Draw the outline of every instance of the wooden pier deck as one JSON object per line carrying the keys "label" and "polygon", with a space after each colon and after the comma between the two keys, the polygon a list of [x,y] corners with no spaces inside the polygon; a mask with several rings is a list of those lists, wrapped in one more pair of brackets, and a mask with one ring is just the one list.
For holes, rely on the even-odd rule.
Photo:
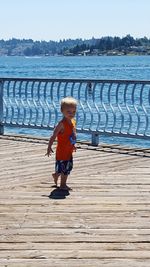
{"label": "wooden pier deck", "polygon": [[105,266],[110,267],[150,267],[150,150],[144,150],[124,149],[117,146],[101,146],[96,149],[86,145],[80,145],[74,156],[74,169],[69,179],[69,184],[73,190],[65,194],[52,186],[53,182],[50,177],[54,166],[54,156],[48,158],[44,156],[47,146],[47,140],[33,140],[24,138],[1,136],[0,139],[0,266],[7,267],[97,267]]}

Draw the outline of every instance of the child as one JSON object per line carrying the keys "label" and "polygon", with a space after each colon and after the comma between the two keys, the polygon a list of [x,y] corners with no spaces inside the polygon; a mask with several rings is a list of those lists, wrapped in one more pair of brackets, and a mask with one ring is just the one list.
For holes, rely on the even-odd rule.
{"label": "child", "polygon": [[52,147],[54,140],[57,138],[56,156],[55,173],[52,174],[54,181],[57,187],[57,185],[58,177],[61,176],[60,185],[60,189],[66,190],[70,190],[66,183],[67,181],[68,176],[70,173],[73,167],[73,161],[72,152],[76,150],[75,146],[76,140],[76,124],[74,119],[73,119],[76,113],[77,103],[77,102],[74,98],[70,97],[67,97],[61,100],[61,111],[63,115],[63,119],[59,122],[50,138],[47,150],[47,155],[49,156],[53,152]]}

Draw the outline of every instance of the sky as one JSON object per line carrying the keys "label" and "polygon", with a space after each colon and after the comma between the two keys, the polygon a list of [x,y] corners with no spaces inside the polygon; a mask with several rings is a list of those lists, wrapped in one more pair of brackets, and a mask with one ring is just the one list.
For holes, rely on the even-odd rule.
{"label": "sky", "polygon": [[7,40],[13,38],[23,39],[44,40],[48,41],[51,40],[57,41],[65,39],[70,39],[83,38],[81,39],[100,38],[106,36],[116,36],[123,37],[129,34],[135,38],[141,38],[145,36],[150,38],[150,0],[0,0],[0,39]]}

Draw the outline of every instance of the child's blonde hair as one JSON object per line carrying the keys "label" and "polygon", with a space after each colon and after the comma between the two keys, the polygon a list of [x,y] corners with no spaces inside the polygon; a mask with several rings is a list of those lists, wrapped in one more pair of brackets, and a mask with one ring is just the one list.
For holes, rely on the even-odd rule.
{"label": "child's blonde hair", "polygon": [[76,108],[77,104],[77,100],[75,98],[71,97],[66,97],[62,99],[61,102],[61,109],[62,111],[64,107],[68,106],[72,105],[70,106],[75,106]]}

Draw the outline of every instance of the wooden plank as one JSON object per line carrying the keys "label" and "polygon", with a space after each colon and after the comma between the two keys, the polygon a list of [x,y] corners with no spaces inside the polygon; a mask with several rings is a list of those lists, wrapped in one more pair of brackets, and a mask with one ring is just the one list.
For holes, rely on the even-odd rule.
{"label": "wooden plank", "polygon": [[75,267],[79,266],[82,267],[92,267],[90,266],[98,267],[102,266],[113,267],[123,267],[127,266],[132,267],[149,267],[150,265],[150,261],[148,258],[147,260],[143,259],[98,259],[76,259],[78,258],[68,259],[63,261],[63,259],[42,259],[42,255],[38,257],[40,258],[39,259],[35,258],[33,259],[12,259],[0,260],[0,266],[3,267],[32,267],[60,267],[64,267],[68,266]]}
{"label": "wooden plank", "polygon": [[59,259],[66,260],[71,258],[78,259],[95,259],[99,260],[100,259],[115,258],[120,259],[118,258],[135,259],[150,259],[150,255],[149,251],[138,251],[133,251],[135,250],[130,251],[122,250],[123,251],[117,250],[111,250],[109,249],[108,251],[102,250],[82,250],[75,248],[77,247],[73,247],[69,250],[70,249],[64,250],[63,249],[57,250],[36,250],[15,250],[11,251],[9,250],[5,251],[1,251],[0,256],[1,259],[6,258],[8,259],[12,257],[12,253],[13,255],[13,259],[21,259],[19,258],[26,259],[36,259],[40,258],[47,259]]}
{"label": "wooden plank", "polygon": [[[123,242],[110,242],[108,241],[104,243],[105,242],[97,242],[93,243],[83,242],[72,242],[73,241],[64,243],[62,239],[62,242],[55,242],[57,241],[49,242],[23,242],[13,243],[9,242],[0,244],[0,249],[7,254],[8,250],[10,254],[12,251],[18,251],[22,250],[22,253],[24,250],[33,251],[37,250],[37,246],[39,251],[40,250],[46,251],[47,250],[58,251],[63,250],[61,251],[76,250],[80,250],[87,251],[85,250],[93,251],[97,250],[102,251],[113,251],[117,252],[118,250],[121,251],[134,251],[134,253],[142,250],[146,251],[150,251],[150,243],[148,242],[140,242],[140,241],[133,243],[131,243],[127,246],[126,242],[122,243]],[[0,258],[4,258],[2,257],[0,256]]]}

